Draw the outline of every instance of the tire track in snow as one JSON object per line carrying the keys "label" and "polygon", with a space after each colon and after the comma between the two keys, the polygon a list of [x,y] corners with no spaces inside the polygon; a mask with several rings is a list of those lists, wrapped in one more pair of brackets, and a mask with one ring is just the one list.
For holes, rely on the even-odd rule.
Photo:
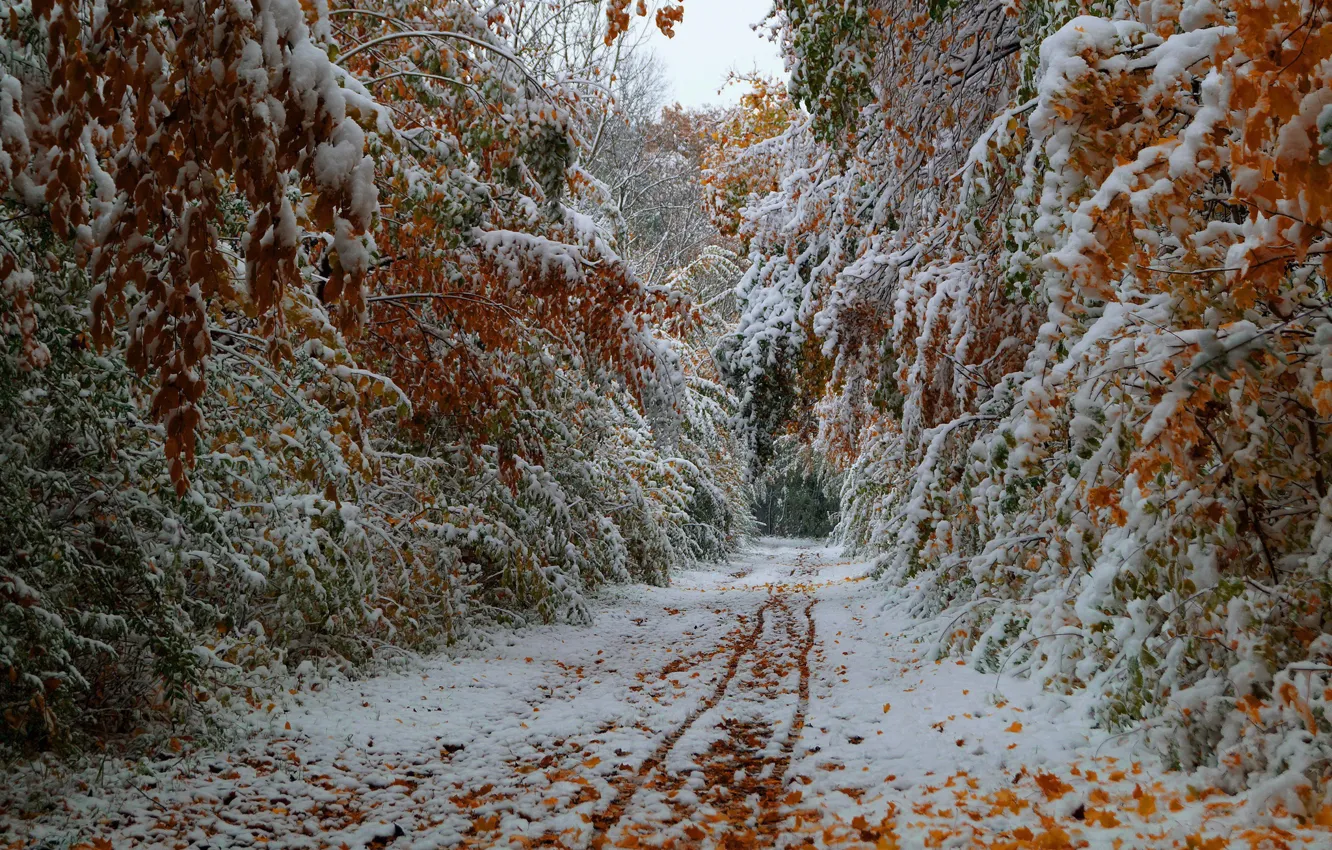
{"label": "tire track in snow", "polygon": [[817,601],[812,598],[806,605],[804,611],[807,626],[805,639],[801,647],[798,664],[799,673],[797,705],[787,737],[783,745],[781,760],[777,763],[781,770],[780,776],[783,780],[791,762],[795,746],[799,740],[805,724],[809,704],[811,673],[809,662],[809,656],[816,642],[816,629],[812,611]]}
{"label": "tire track in snow", "polygon": [[798,664],[799,675],[796,706],[786,739],[783,743],[780,756],[774,764],[771,776],[774,784],[773,793],[760,799],[769,802],[768,811],[761,812],[758,821],[758,847],[775,847],[780,834],[779,827],[787,818],[783,810],[785,803],[785,792],[789,783],[787,777],[796,745],[802,736],[809,704],[811,674],[809,658],[817,639],[813,610],[817,600],[811,597],[805,606],[806,634],[799,653]]}
{"label": "tire track in snow", "polygon": [[[638,800],[649,789],[661,796],[660,802],[674,811],[674,819],[644,833],[641,823],[637,837],[651,846],[686,848],[758,848],[775,846],[792,804],[786,786],[788,769],[805,724],[810,688],[810,654],[817,640],[812,613],[814,600],[809,600],[800,611],[793,602],[804,593],[782,593],[773,599],[765,628],[754,648],[739,683],[728,691],[714,708],[723,715],[716,728],[722,732],[695,761],[695,766],[679,774],[657,772],[637,787]],[[792,698],[791,719],[780,742],[772,742],[775,730],[772,718],[749,717],[746,709]],[[680,834],[660,832],[673,825],[684,827]],[[680,794],[701,779],[695,793]],[[796,683],[787,677],[794,669]],[[728,703],[736,703],[729,712],[724,709]]]}
{"label": "tire track in snow", "polygon": [[700,717],[720,702],[737,673],[741,659],[757,648],[765,626],[766,613],[780,598],[773,596],[757,609],[755,627],[738,645],[729,660],[724,674],[710,695],[675,728],[642,763],[637,771],[624,776],[614,784],[617,794],[610,806],[592,817],[593,835],[589,846],[594,850],[599,850],[607,845],[611,831],[619,825],[632,801],[651,773],[664,763],[671,750]]}
{"label": "tire track in snow", "polygon": [[[782,688],[790,669],[797,668],[801,637],[789,594],[783,593],[774,600],[777,617],[770,617],[773,626],[754,653],[736,693],[726,699],[738,702],[729,713],[720,705],[721,721],[714,727],[724,733],[695,758],[695,767],[669,777],[664,786],[657,788],[676,816],[675,824],[685,825],[674,846],[681,848],[753,847],[763,814],[774,809],[781,789],[775,767],[779,758],[768,750],[775,733],[774,718],[762,709],[753,717],[751,710],[782,699],[792,691]],[[687,791],[701,778],[701,785]]]}

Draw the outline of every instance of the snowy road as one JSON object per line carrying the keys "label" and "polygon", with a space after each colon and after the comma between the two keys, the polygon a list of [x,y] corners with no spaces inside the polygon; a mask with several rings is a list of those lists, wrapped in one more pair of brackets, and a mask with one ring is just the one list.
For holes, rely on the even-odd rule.
{"label": "snowy road", "polygon": [[919,624],[885,603],[891,597],[864,577],[867,568],[816,544],[765,541],[721,570],[684,573],[672,589],[623,587],[602,599],[593,628],[551,627],[526,630],[462,657],[422,660],[411,671],[337,686],[267,715],[266,728],[237,750],[124,773],[101,792],[73,793],[53,811],[0,814],[0,845],[68,847],[307,847],[601,847],[746,848],[798,846],[1072,848],[1332,846],[1328,833],[1284,832],[1241,811],[1241,802],[1188,788],[1185,777],[1164,775],[1128,736],[1106,742],[1074,701],[928,655],[942,623]]}

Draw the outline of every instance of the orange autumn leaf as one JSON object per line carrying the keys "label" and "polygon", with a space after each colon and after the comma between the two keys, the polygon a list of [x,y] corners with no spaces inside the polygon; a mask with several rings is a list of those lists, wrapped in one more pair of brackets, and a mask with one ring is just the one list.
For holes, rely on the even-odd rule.
{"label": "orange autumn leaf", "polygon": [[1157,809],[1157,801],[1154,795],[1144,793],[1137,801],[1136,810],[1139,815],[1146,818],[1156,813]]}
{"label": "orange autumn leaf", "polygon": [[1319,415],[1323,417],[1332,416],[1332,381],[1320,381],[1315,384],[1313,392],[1313,397],[1316,409]]}
{"label": "orange autumn leaf", "polygon": [[1034,778],[1037,784],[1041,789],[1047,799],[1052,800],[1057,799],[1072,790],[1072,786],[1062,782],[1057,775],[1048,773],[1037,773]]}
{"label": "orange autumn leaf", "polygon": [[1058,826],[1052,826],[1035,839],[1035,846],[1041,850],[1072,850],[1073,844],[1068,833]]}
{"label": "orange autumn leaf", "polygon": [[1105,828],[1113,828],[1119,826],[1120,823],[1115,813],[1107,810],[1087,809],[1085,816],[1086,822]]}

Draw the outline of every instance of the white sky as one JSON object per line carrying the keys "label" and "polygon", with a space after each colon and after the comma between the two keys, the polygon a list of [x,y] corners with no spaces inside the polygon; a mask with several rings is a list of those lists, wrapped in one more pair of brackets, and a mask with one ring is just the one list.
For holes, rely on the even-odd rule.
{"label": "white sky", "polygon": [[676,27],[674,39],[667,39],[655,30],[649,43],[662,60],[671,79],[671,99],[691,108],[713,103],[734,103],[742,92],[734,86],[719,95],[718,91],[730,71],[747,72],[756,69],[762,73],[781,77],[785,72],[776,46],[751,29],[750,25],[762,21],[772,7],[772,0],[688,0],[684,4],[684,20]]}

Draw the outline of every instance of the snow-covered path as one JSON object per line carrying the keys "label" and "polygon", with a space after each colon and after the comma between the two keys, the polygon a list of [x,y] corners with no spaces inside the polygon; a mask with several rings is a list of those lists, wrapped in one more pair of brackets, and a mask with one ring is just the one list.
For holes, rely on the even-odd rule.
{"label": "snow-covered path", "polygon": [[1227,800],[1188,788],[1184,776],[1163,776],[1129,738],[1104,740],[1074,701],[927,655],[941,625],[911,622],[863,577],[868,568],[815,543],[764,541],[722,570],[686,573],[670,589],[623,587],[602,598],[594,627],[531,628],[464,657],[425,659],[408,671],[301,695],[299,705],[267,715],[267,728],[237,750],[127,771],[99,792],[72,793],[52,811],[0,813],[0,844],[51,846],[205,848],[253,847],[727,847],[1197,847],[1290,845],[1329,847],[1328,833],[1274,831]]}

